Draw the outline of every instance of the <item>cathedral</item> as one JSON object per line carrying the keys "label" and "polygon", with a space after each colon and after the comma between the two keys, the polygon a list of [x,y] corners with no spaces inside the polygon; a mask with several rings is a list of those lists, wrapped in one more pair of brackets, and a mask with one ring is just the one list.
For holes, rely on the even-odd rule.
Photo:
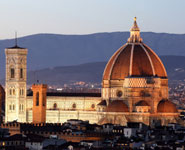
{"label": "cathedral", "polygon": [[5,88],[6,92],[5,107],[5,122],[11,122],[13,121],[31,123],[63,123],[70,119],[89,120],[90,123],[94,123],[101,124],[108,123],[124,125],[128,122],[142,122],[149,125],[155,122],[160,122],[161,124],[176,123],[178,120],[179,113],[175,106],[168,98],[168,77],[164,66],[160,59],[151,48],[144,44],[140,34],[140,30],[134,17],[134,23],[130,31],[130,36],[128,39],[127,43],[120,47],[112,56],[105,67],[102,80],[102,89],[101,94],[95,93],[83,94],[85,93],[67,94],[54,94],[47,92],[47,85],[41,84],[33,84],[32,88],[33,94],[27,94],[27,55],[28,51],[27,49],[16,46],[5,49],[6,59],[6,75]]}

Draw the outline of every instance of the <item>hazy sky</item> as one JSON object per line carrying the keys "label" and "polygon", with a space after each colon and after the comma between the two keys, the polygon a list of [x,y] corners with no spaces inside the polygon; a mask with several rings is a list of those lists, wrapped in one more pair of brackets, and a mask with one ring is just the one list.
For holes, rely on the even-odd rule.
{"label": "hazy sky", "polygon": [[139,26],[142,31],[164,32],[173,33],[185,33],[185,0],[0,0],[0,39],[10,38],[14,37],[14,32],[17,31],[19,36],[28,35],[38,33],[47,33],[70,34],[87,34],[100,32],[128,31],[133,23],[133,17],[136,16],[138,21]]}

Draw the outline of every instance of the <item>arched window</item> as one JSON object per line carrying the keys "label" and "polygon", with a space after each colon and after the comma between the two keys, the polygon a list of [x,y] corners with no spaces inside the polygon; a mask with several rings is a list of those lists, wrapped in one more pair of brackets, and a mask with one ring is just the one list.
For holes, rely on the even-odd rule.
{"label": "arched window", "polygon": [[15,89],[11,90],[13,91],[13,95],[15,95]]}
{"label": "arched window", "polygon": [[37,92],[36,95],[36,106],[39,106],[39,92]]}
{"label": "arched window", "polygon": [[10,95],[12,95],[12,89],[10,89],[9,92]]}
{"label": "arched window", "polygon": [[21,68],[20,71],[20,78],[23,78],[23,68]]}
{"label": "arched window", "polygon": [[19,110],[22,111],[23,111],[24,107],[24,105],[22,104],[19,105]]}
{"label": "arched window", "polygon": [[21,94],[23,97],[24,93],[24,89],[21,89]]}
{"label": "arched window", "polygon": [[20,89],[20,95],[22,96],[24,93],[23,94],[24,90],[22,89]]}
{"label": "arched window", "polygon": [[12,68],[10,70],[10,77],[13,78],[15,77],[15,70],[16,69]]}
{"label": "arched window", "polygon": [[57,104],[55,102],[53,105],[53,109],[56,110],[57,108]]}

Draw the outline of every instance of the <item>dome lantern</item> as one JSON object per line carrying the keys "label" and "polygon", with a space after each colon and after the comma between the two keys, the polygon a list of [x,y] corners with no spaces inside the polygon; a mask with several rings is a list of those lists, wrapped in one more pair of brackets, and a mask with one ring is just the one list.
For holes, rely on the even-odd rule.
{"label": "dome lantern", "polygon": [[140,36],[140,30],[137,24],[136,19],[138,18],[134,17],[134,23],[130,31],[130,37],[128,39],[128,43],[141,43],[142,42],[142,38]]}

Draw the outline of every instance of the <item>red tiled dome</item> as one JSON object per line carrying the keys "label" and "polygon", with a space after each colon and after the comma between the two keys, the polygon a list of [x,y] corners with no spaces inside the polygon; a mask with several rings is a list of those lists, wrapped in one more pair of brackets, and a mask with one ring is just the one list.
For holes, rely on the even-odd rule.
{"label": "red tiled dome", "polygon": [[103,80],[105,80],[124,79],[125,77],[132,76],[140,77],[145,76],[149,76],[167,77],[167,74],[165,69],[160,59],[149,47],[142,43],[128,43],[124,45],[111,57],[111,58],[107,64],[105,69],[104,71]]}
{"label": "red tiled dome", "polygon": [[175,103],[174,105],[171,101],[167,100],[161,100],[158,105],[157,110],[158,113],[177,113],[178,112],[176,108]]}
{"label": "red tiled dome", "polygon": [[115,100],[111,102],[108,106],[105,111],[108,112],[129,112],[128,107],[123,101],[119,100]]}
{"label": "red tiled dome", "polygon": [[140,32],[135,19],[133,27],[131,28],[130,37],[127,43],[117,50],[108,62],[104,71],[103,78],[103,80],[121,80],[128,76],[139,77],[149,77],[156,76],[166,78],[167,74],[164,66],[160,59],[154,52],[154,51],[142,42],[142,38],[140,36]]}

